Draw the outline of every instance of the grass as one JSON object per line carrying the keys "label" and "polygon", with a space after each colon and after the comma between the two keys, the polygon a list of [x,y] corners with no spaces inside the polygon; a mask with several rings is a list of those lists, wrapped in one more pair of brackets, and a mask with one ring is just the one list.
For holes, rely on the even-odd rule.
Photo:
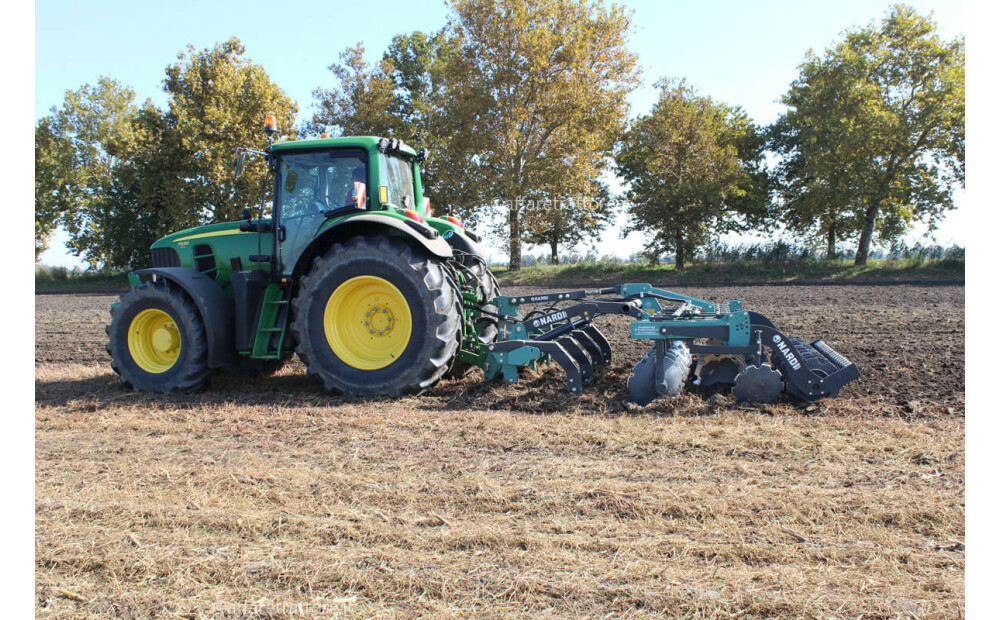
{"label": "grass", "polygon": [[[504,267],[491,267],[501,284],[509,286],[521,285],[560,286],[626,282],[654,282],[661,285],[676,284],[796,282],[801,283],[825,281],[838,282],[870,282],[956,280],[964,281],[965,268],[964,259],[872,259],[866,267],[855,267],[852,261],[806,261],[727,263],[700,263],[678,271],[672,264],[652,265],[644,263],[619,263],[611,261],[585,262],[574,265],[545,265],[525,267],[519,272],[512,272]],[[116,293],[128,290],[128,282],[126,273],[106,272],[71,273],[64,268],[36,267],[35,293]]]}
{"label": "grass", "polygon": [[697,263],[678,271],[673,264],[619,263],[611,261],[585,262],[574,265],[540,265],[522,268],[520,272],[512,272],[504,267],[491,267],[496,276],[504,285],[582,285],[615,282],[655,282],[661,284],[696,284],[793,282],[798,283],[829,282],[871,282],[956,280],[965,281],[965,259],[914,259],[870,259],[866,267],[856,267],[851,260],[835,261],[820,260],[800,261],[721,263]]}
{"label": "grass", "polygon": [[35,293],[107,293],[122,292],[128,289],[127,273],[106,271],[74,273],[63,267],[36,266],[35,271]]}
{"label": "grass", "polygon": [[539,415],[479,408],[450,408],[427,396],[375,402],[287,395],[306,378],[290,368],[265,383],[226,378],[204,395],[162,398],[123,392],[104,365],[36,366],[36,608],[40,617],[413,618],[693,617],[732,618],[954,618],[964,614],[964,425],[960,419],[869,418],[848,401],[806,416],[781,407],[743,410],[724,407],[707,416],[595,415],[574,411]]}

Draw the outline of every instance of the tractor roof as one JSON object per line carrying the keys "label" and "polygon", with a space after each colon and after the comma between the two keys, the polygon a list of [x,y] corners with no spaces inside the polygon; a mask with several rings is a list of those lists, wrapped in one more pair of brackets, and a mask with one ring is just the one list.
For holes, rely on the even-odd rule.
{"label": "tractor roof", "polygon": [[[339,147],[356,147],[366,149],[376,147],[382,138],[374,136],[350,136],[352,137],[322,138],[295,140],[289,140],[276,143],[270,147],[274,151],[309,149],[323,149]],[[404,153],[415,156],[416,152],[410,147],[401,143],[400,150]]]}

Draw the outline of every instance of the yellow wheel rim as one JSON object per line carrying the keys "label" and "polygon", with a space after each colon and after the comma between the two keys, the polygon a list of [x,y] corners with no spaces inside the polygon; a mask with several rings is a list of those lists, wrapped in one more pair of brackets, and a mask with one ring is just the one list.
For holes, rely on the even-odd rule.
{"label": "yellow wheel rim", "polygon": [[181,337],[175,321],[170,315],[160,309],[146,309],[137,314],[130,324],[128,335],[128,348],[134,362],[144,371],[155,374],[163,373],[172,368],[179,358],[181,346]]}
{"label": "yellow wheel rim", "polygon": [[412,319],[408,303],[399,289],[385,279],[374,276],[358,276],[345,281],[332,293],[326,305],[324,315],[324,330],[327,341],[335,355],[346,364],[361,370],[376,370],[388,366],[401,356],[410,341],[412,326]]}

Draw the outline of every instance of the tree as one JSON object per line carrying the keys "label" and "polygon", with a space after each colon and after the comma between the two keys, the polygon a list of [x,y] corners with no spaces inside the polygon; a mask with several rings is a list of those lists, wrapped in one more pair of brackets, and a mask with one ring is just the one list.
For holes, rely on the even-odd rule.
{"label": "tree", "polygon": [[693,88],[683,81],[660,80],[660,96],[651,113],[636,120],[621,140],[616,158],[618,173],[629,184],[626,193],[631,221],[624,232],[641,231],[647,234],[646,255],[657,258],[662,252],[673,251],[677,268],[682,269],[698,248],[708,242],[716,233],[744,228],[764,214],[768,196],[766,175],[762,175],[761,141],[755,127],[743,111],[714,101],[709,97],[697,95]]}
{"label": "tree", "polygon": [[541,219],[524,220],[523,205],[545,193],[551,203],[572,207],[557,217],[573,222],[571,226],[546,230],[570,230],[571,237],[558,236],[556,243],[571,243],[576,232],[602,220],[591,209],[600,196],[598,179],[612,150],[615,136],[623,128],[627,112],[626,96],[639,83],[635,60],[624,44],[631,19],[621,7],[606,8],[596,0],[559,0],[499,2],[495,0],[452,0],[452,17],[444,30],[431,35],[416,33],[396,37],[377,67],[364,64],[360,48],[349,49],[331,69],[338,82],[336,89],[316,91],[321,110],[310,126],[331,125],[346,133],[371,133],[396,137],[431,149],[432,155],[421,170],[426,184],[464,219],[486,221],[498,207],[504,221],[495,234],[509,243],[511,269],[520,268],[521,245],[530,235],[542,233]]}
{"label": "tree", "polygon": [[238,217],[241,211],[260,202],[266,171],[264,166],[248,166],[243,177],[236,179],[233,169],[234,149],[240,146],[263,149],[267,143],[261,125],[266,114],[273,113],[289,134],[298,108],[269,78],[261,67],[244,58],[245,48],[234,38],[198,52],[190,45],[166,71],[164,87],[169,96],[167,109],[160,111],[150,101],[140,108],[133,103],[133,91],[108,78],[101,78],[96,88],[88,85],[68,94],[62,107],[36,126],[36,254],[40,237],[51,231],[53,218],[70,232],[70,248],[90,262],[114,268],[134,268],[148,265],[150,244],[163,235],[184,228]]}
{"label": "tree", "polygon": [[880,23],[849,32],[821,58],[810,53],[800,67],[800,75],[782,100],[789,108],[772,129],[772,145],[784,159],[778,171],[783,181],[783,218],[793,230],[824,234],[830,254],[837,240],[858,236],[855,264],[866,265],[873,236],[887,242],[898,238],[919,218],[933,225],[953,206],[954,186],[964,183],[965,161],[964,99],[965,64],[964,38],[943,42],[935,32],[935,24],[906,6],[896,5]]}
{"label": "tree", "polygon": [[107,195],[116,169],[131,156],[134,139],[132,123],[138,111],[133,90],[108,77],[100,77],[95,85],[86,84],[74,91],[67,91],[61,106],[52,108],[49,115],[39,120],[35,130],[35,244],[36,258],[46,248],[49,237],[58,225],[65,225],[73,232],[73,224],[81,213],[86,212]]}
{"label": "tree", "polygon": [[[541,188],[537,193],[537,198],[530,203],[530,210],[526,219],[526,242],[533,245],[548,246],[550,251],[550,264],[559,264],[560,249],[570,250],[586,240],[593,238],[608,225],[614,213],[614,201],[607,185],[598,179],[591,179],[586,192],[574,196],[570,192],[586,185],[587,180],[579,181],[572,178],[572,172],[566,172],[566,182]],[[556,178],[561,180],[562,176],[557,173]],[[568,186],[574,189],[563,189]]]}
{"label": "tree", "polygon": [[331,126],[338,135],[355,135],[396,136],[397,130],[403,123],[396,109],[396,86],[391,76],[393,66],[388,57],[372,67],[364,59],[365,48],[361,42],[355,46],[347,49],[339,55],[340,61],[329,66],[329,70],[337,80],[336,87],[328,90],[317,88],[313,93],[319,108],[305,128],[307,132],[316,134],[325,132]]}
{"label": "tree", "polygon": [[105,190],[81,212],[74,223],[70,244],[79,253],[85,253],[89,262],[115,269],[135,269],[149,266],[150,257],[149,246],[163,235],[203,223],[199,210],[188,208],[184,179],[188,176],[188,162],[176,156],[178,133],[170,129],[170,117],[148,103],[136,115],[132,123],[135,140],[128,162],[116,167]]}
{"label": "tree", "polygon": [[165,130],[174,134],[166,143],[171,147],[171,156],[184,163],[184,177],[170,177],[181,185],[187,204],[183,206],[187,212],[199,215],[198,223],[236,219],[242,210],[259,202],[265,170],[263,166],[247,166],[246,174],[237,180],[233,168],[234,151],[237,147],[264,148],[267,143],[262,128],[263,119],[269,113],[275,115],[280,129],[287,135],[294,136],[293,126],[298,107],[269,77],[262,67],[245,58],[245,46],[235,37],[199,52],[191,46],[178,56],[178,62],[167,67],[164,88],[169,97]]}
{"label": "tree", "polygon": [[449,97],[447,79],[455,77],[447,71],[447,64],[457,46],[457,39],[443,30],[430,35],[420,32],[396,36],[378,63],[371,65],[364,60],[364,46],[359,44],[341,53],[339,62],[328,67],[336,80],[332,89],[317,88],[314,93],[319,110],[305,128],[308,133],[317,134],[329,130],[338,135],[374,135],[398,138],[414,146],[428,147],[433,155],[420,166],[424,188],[430,188],[433,196],[447,197],[447,206],[475,226],[477,222],[476,213],[466,206],[481,198],[473,173],[463,164],[474,153],[475,142],[460,120],[448,115],[447,104]]}
{"label": "tree", "polygon": [[[606,7],[596,0],[519,0],[501,3],[494,0],[455,0],[449,28],[460,46],[448,64],[447,116],[454,120],[454,128],[473,146],[460,163],[476,181],[464,207],[481,209],[493,202],[502,206],[507,224],[497,232],[509,242],[510,268],[515,271],[521,267],[521,244],[529,231],[523,219],[522,206],[528,193],[539,188],[558,186],[571,195],[592,196],[594,185],[589,181],[598,177],[627,116],[627,96],[639,82],[635,56],[625,48],[631,18],[621,6]],[[571,168],[584,183],[564,183],[557,173]]]}

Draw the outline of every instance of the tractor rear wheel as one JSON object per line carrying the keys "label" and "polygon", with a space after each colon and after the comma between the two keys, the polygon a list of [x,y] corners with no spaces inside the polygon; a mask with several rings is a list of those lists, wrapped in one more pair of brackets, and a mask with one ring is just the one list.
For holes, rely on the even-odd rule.
{"label": "tractor rear wheel", "polygon": [[193,301],[179,288],[170,284],[167,280],[160,279],[141,286],[122,296],[119,303],[111,310],[112,320],[106,329],[109,339],[106,348],[112,359],[111,366],[120,376],[123,384],[137,391],[164,393],[190,392],[201,388],[207,381],[211,373],[207,360],[207,347],[204,323]]}
{"label": "tractor rear wheel", "polygon": [[336,244],[323,256],[315,260],[307,275],[302,278],[293,305],[292,335],[298,344],[297,353],[311,375],[320,378],[328,391],[373,396],[419,393],[433,386],[449,368],[457,351],[462,318],[461,297],[445,266],[436,259],[419,254],[403,241],[385,237],[355,237],[343,244]]}

